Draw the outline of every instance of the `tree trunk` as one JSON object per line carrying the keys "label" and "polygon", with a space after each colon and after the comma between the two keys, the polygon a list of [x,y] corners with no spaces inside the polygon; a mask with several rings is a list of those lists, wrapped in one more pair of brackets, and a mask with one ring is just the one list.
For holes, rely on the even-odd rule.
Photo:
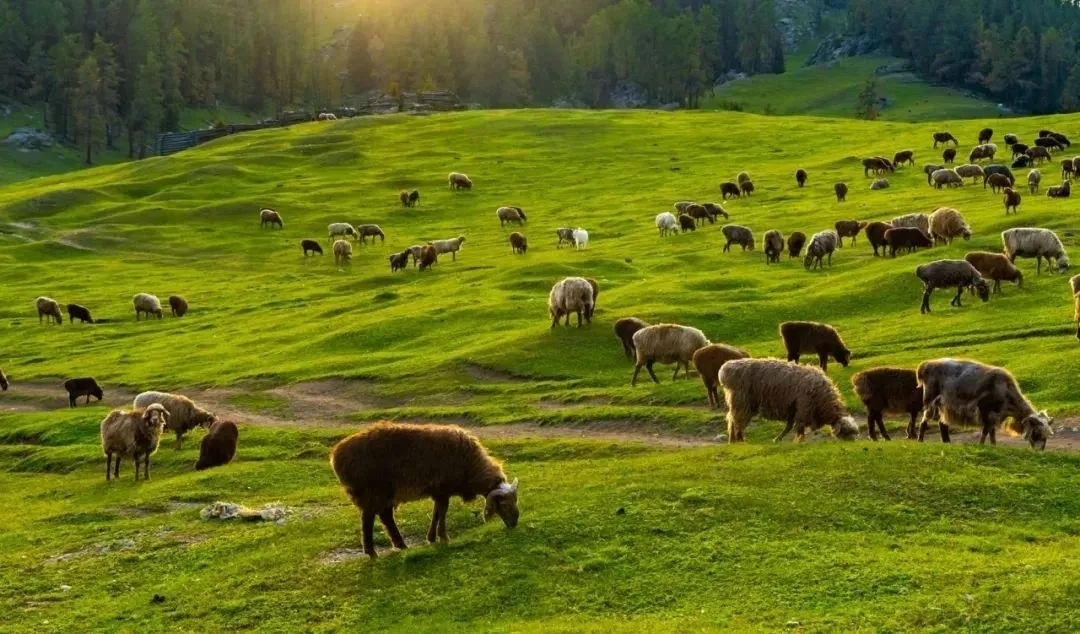
{"label": "tree trunk", "polygon": [[135,134],[133,129],[130,123],[127,128],[128,130],[128,141],[129,147],[128,156],[129,160],[133,159],[135,155]]}
{"label": "tree trunk", "polygon": [[92,139],[93,141],[92,133],[88,133],[87,136],[86,144],[85,165],[92,165]]}

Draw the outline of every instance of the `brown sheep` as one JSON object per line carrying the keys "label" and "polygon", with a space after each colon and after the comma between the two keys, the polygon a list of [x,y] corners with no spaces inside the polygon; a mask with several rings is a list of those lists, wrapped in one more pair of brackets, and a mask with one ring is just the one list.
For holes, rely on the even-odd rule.
{"label": "brown sheep", "polygon": [[1005,254],[977,251],[967,253],[964,259],[976,269],[984,279],[994,280],[992,293],[1001,293],[1001,281],[1015,282],[1020,287],[1023,283],[1023,274],[1009,259]]}
{"label": "brown sheep", "polygon": [[841,182],[834,185],[834,191],[838,202],[843,202],[846,200],[846,196],[848,192],[848,186],[844,183]]}
{"label": "brown sheep", "polygon": [[695,204],[689,204],[685,209],[680,212],[680,223],[681,221],[681,216],[685,214],[694,219],[696,224],[699,220],[703,224],[705,220],[714,225],[716,214],[712,212],[703,205]]}
{"label": "brown sheep", "polygon": [[981,144],[989,143],[991,139],[994,131],[990,128],[984,128],[979,132],[978,139],[978,144],[983,145]]}
{"label": "brown sheep", "polygon": [[1026,155],[1029,148],[1028,144],[1020,143],[1013,143],[1010,147],[1014,159],[1022,155]]}
{"label": "brown sheep", "polygon": [[808,179],[808,175],[806,171],[800,168],[796,172],[795,177],[799,188],[804,187]]}
{"label": "brown sheep", "polygon": [[706,202],[701,205],[705,210],[715,218],[717,216],[722,216],[726,219],[729,219],[729,214],[722,207],[722,206],[712,202]]}
{"label": "brown sheep", "polygon": [[739,198],[742,194],[742,190],[738,184],[731,182],[725,182],[720,185],[720,189],[722,196],[722,200],[727,200],[729,197],[734,198]]}
{"label": "brown sheep", "polygon": [[238,430],[235,423],[228,421],[220,421],[213,424],[201,441],[200,454],[194,469],[198,471],[228,464],[235,455],[238,438]]}
{"label": "brown sheep", "polygon": [[741,246],[743,251],[748,250],[753,251],[755,247],[755,242],[752,231],[749,228],[738,225],[729,224],[722,227],[722,232],[726,239],[726,243],[722,250],[724,252],[729,252],[731,244],[737,244]]}
{"label": "brown sheep", "polygon": [[747,181],[740,184],[742,194],[748,197],[756,190],[752,181]]}
{"label": "brown sheep", "polygon": [[870,244],[874,250],[874,257],[878,256],[878,249],[881,247],[883,256],[888,245],[885,235],[889,230],[893,228],[889,223],[883,222],[871,222],[865,226],[864,232]]}
{"label": "brown sheep", "polygon": [[774,263],[779,263],[781,254],[784,250],[784,239],[782,233],[778,230],[773,229],[767,232],[764,237],[764,249],[767,264]]}
{"label": "brown sheep", "polygon": [[693,356],[693,363],[706,389],[709,406],[714,409],[719,408],[720,404],[718,393],[719,382],[718,373],[726,362],[737,359],[750,358],[749,354],[742,350],[725,344],[711,344],[697,350]]}
{"label": "brown sheep", "polygon": [[444,544],[449,542],[446,529],[446,517],[451,497],[457,496],[467,503],[480,496],[485,496],[484,520],[488,520],[497,514],[510,529],[518,524],[518,480],[508,483],[501,465],[491,457],[476,437],[457,426],[378,423],[339,442],[331,451],[330,464],[347,494],[360,511],[364,552],[372,559],[376,558],[373,534],[375,517],[380,519],[394,547],[400,550],[407,546],[395,522],[394,509],[401,504],[425,498],[434,500],[434,511],[427,535],[428,541],[433,544],[437,537]]}
{"label": "brown sheep", "polygon": [[858,233],[864,229],[868,223],[855,220],[840,220],[835,223],[835,229],[840,239],[838,244],[838,248],[842,248],[844,238],[848,237],[852,238],[852,245],[854,247]]}
{"label": "brown sheep", "polygon": [[633,341],[633,336],[637,331],[650,326],[646,321],[631,317],[619,319],[614,326],[614,331],[619,338],[623,346],[624,352],[629,360],[633,361],[636,356],[636,351]]}
{"label": "brown sheep", "polygon": [[1060,163],[1062,174],[1062,180],[1071,180],[1073,176],[1074,172],[1074,164],[1073,159],[1066,158],[1061,160]]}
{"label": "brown sheep", "polygon": [[472,180],[466,175],[461,173],[453,172],[448,175],[449,190],[471,190],[473,185]]}
{"label": "brown sheep", "polygon": [[1022,199],[1021,194],[1010,187],[1006,187],[1004,190],[1004,199],[1003,197],[1006,215],[1009,215],[1010,209],[1012,209],[1013,213],[1018,213],[1018,207]]}
{"label": "brown sheep", "polygon": [[575,241],[573,234],[575,229],[571,228],[564,228],[556,228],[558,240],[557,248],[561,248],[561,245],[565,242],[574,245]]}
{"label": "brown sheep", "polygon": [[956,138],[946,131],[943,132],[937,132],[933,133],[934,145],[935,150],[939,143],[944,144],[952,143],[956,146],[958,146],[958,142]]}
{"label": "brown sheep", "polygon": [[168,298],[168,302],[170,306],[172,316],[177,317],[182,317],[187,313],[189,306],[185,298],[175,295],[173,295]]}
{"label": "brown sheep", "polygon": [[831,356],[844,367],[848,367],[851,357],[851,352],[845,345],[838,332],[830,325],[815,322],[794,321],[781,323],[779,327],[779,332],[783,340],[787,354],[787,361],[798,363],[802,353],[817,353],[822,370],[827,371],[828,358]]}
{"label": "brown sheep", "polygon": [[434,246],[430,243],[422,247],[420,257],[420,261],[419,270],[422,271],[426,269],[430,269],[433,265],[437,263],[437,252]]}
{"label": "brown sheep", "polygon": [[954,163],[957,152],[956,148],[948,148],[943,151],[942,157],[944,164],[952,164]]}
{"label": "brown sheep", "polygon": [[1071,181],[1064,181],[1060,186],[1054,187],[1049,187],[1047,190],[1047,196],[1051,198],[1069,198],[1071,194]]}
{"label": "brown sheep", "polygon": [[924,232],[921,229],[913,227],[895,227],[885,231],[884,237],[889,247],[891,257],[895,258],[897,251],[904,250],[909,252],[922,247],[922,248],[935,246],[933,240]]}
{"label": "brown sheep", "polygon": [[279,213],[273,210],[267,209],[262,209],[260,212],[260,227],[262,228],[268,226],[276,226],[279,228],[283,228],[283,221]]}
{"label": "brown sheep", "polygon": [[515,232],[509,235],[509,241],[512,248],[512,252],[515,254],[520,254],[524,255],[527,251],[528,246],[527,243],[527,238],[519,232]]}
{"label": "brown sheep", "polygon": [[892,164],[886,159],[882,157],[870,157],[862,160],[862,164],[864,168],[864,176],[869,177],[872,171],[875,175],[894,171]]}
{"label": "brown sheep", "polygon": [[[100,433],[102,450],[107,459],[106,480],[119,477],[120,460],[125,456],[132,458],[135,464],[135,479],[138,480],[140,460],[142,457],[144,479],[150,480],[149,464],[151,455],[157,451],[164,425],[168,422],[169,415],[165,408],[158,404],[152,404],[144,409],[139,408],[132,410],[113,410],[100,423]],[[113,455],[116,455],[115,468],[113,464]]]}
{"label": "brown sheep", "polygon": [[1056,139],[1052,137],[1045,137],[1034,140],[1035,146],[1045,148],[1048,150],[1064,150],[1064,146]]}
{"label": "brown sheep", "polygon": [[963,260],[938,260],[933,262],[918,266],[915,271],[916,275],[924,285],[924,291],[920,310],[923,315],[931,312],[930,299],[933,291],[937,289],[949,289],[953,287],[957,287],[957,292],[950,305],[957,307],[962,307],[961,299],[965,288],[977,293],[983,302],[989,301],[990,293],[990,287],[971,263]]}
{"label": "brown sheep", "polygon": [[39,318],[39,324],[41,324],[43,316],[46,320],[46,323],[52,323],[54,320],[56,324],[63,324],[63,319],[59,303],[52,299],[47,297],[39,297],[35,300],[35,304]]}
{"label": "brown sheep", "polygon": [[1043,161],[1048,161],[1052,158],[1049,151],[1046,147],[1031,147],[1024,153],[1028,156],[1037,164]]}
{"label": "brown sheep", "polygon": [[405,271],[407,268],[409,257],[412,253],[411,249],[406,249],[399,253],[391,254],[388,258],[392,273],[400,270]]}
{"label": "brown sheep", "polygon": [[989,175],[984,183],[984,190],[988,184],[994,193],[998,193],[1008,187],[1012,184],[1010,180],[1005,174],[995,173]]}
{"label": "brown sheep", "polygon": [[683,232],[690,231],[696,231],[696,220],[691,216],[685,213],[679,215],[678,219],[680,227]]}
{"label": "brown sheep", "polygon": [[787,239],[787,246],[789,258],[796,258],[800,257],[801,251],[807,240],[807,236],[802,232],[796,231],[789,235]]}
{"label": "brown sheep", "polygon": [[98,401],[102,400],[104,395],[102,389],[93,377],[80,377],[66,380],[64,386],[69,396],[69,404],[71,408],[75,408],[79,397],[86,396],[86,405],[89,405],[91,396],[95,397]]}
{"label": "brown sheep", "polygon": [[855,374],[851,380],[855,393],[866,408],[869,434],[872,440],[877,440],[878,429],[885,440],[890,440],[884,422],[883,415],[889,413],[907,413],[910,417],[907,432],[908,439],[915,439],[916,420],[923,409],[923,390],[918,384],[917,374],[914,370],[884,367],[863,371]]}
{"label": "brown sheep", "polygon": [[927,182],[928,186],[933,186],[932,178],[932,174],[937,171],[944,168],[940,165],[928,164],[923,166],[923,170],[927,178]]}
{"label": "brown sheep", "polygon": [[749,174],[745,171],[741,171],[737,176],[736,181],[740,186],[743,184],[752,180]]}
{"label": "brown sheep", "polygon": [[914,166],[914,150],[902,150],[895,154],[892,162],[895,167],[905,163]]}
{"label": "brown sheep", "polygon": [[333,243],[332,249],[335,257],[335,265],[340,266],[351,262],[352,252],[352,245],[346,240],[338,240]]}
{"label": "brown sheep", "polygon": [[168,411],[169,417],[166,429],[175,433],[176,437],[175,449],[181,449],[183,436],[196,427],[209,428],[216,420],[215,416],[210,412],[201,408],[186,396],[154,391],[147,391],[137,395],[132,403],[135,408],[144,408],[154,404],[161,405]]}

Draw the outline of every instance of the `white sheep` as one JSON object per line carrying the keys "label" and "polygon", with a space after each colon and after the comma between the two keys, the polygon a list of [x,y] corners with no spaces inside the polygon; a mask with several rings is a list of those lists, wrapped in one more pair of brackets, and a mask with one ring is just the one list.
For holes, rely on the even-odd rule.
{"label": "white sheep", "polygon": [[339,239],[333,243],[333,251],[335,258],[335,265],[340,266],[350,263],[352,254],[352,246],[347,240]]}
{"label": "white sheep", "polygon": [[912,213],[893,218],[889,223],[893,228],[902,227],[919,228],[926,236],[930,236],[930,230],[929,215],[922,213]]}
{"label": "white sheep", "polygon": [[552,328],[556,327],[563,316],[567,316],[567,323],[569,323],[569,315],[577,313],[578,327],[581,328],[583,315],[586,322],[590,324],[595,300],[593,288],[587,279],[576,277],[570,277],[562,280],[554,285],[549,294],[549,313],[553,320]]}
{"label": "white sheep", "polygon": [[954,208],[940,207],[930,214],[929,221],[930,234],[936,243],[939,241],[950,244],[957,237],[962,237],[966,240],[970,239],[972,231],[961,213]]}
{"label": "white sheep", "polygon": [[447,253],[451,253],[453,261],[456,261],[456,254],[461,248],[462,244],[465,240],[465,236],[459,236],[458,238],[442,240],[437,240],[430,243],[435,249],[437,255],[441,255]]}
{"label": "white sheep", "polygon": [[675,215],[669,212],[664,212],[657,215],[655,219],[655,224],[659,231],[661,237],[663,237],[670,233],[678,233],[678,224]]}
{"label": "white sheep", "polygon": [[346,236],[356,239],[357,235],[356,229],[351,224],[342,222],[328,224],[327,228],[330,242],[333,243],[337,237]]}
{"label": "white sheep", "polygon": [[160,300],[156,296],[146,293],[139,293],[133,297],[133,304],[136,311],[137,322],[139,321],[142,313],[147,313],[148,317],[153,316],[161,320],[163,312]]}
{"label": "white sheep", "polygon": [[54,321],[58,324],[63,324],[63,319],[59,303],[52,299],[47,297],[38,297],[35,301],[36,308],[39,316],[39,325],[42,321],[42,317],[45,317],[48,324]]}
{"label": "white sheep", "polygon": [[[126,410],[113,410],[100,423],[100,431],[103,454],[107,457],[106,480],[119,476],[120,460],[125,456],[132,458],[135,463],[135,479],[138,480],[140,458],[143,458],[145,480],[150,478],[149,469],[150,456],[157,451],[162,431],[168,420],[168,412],[162,405],[154,404],[144,409]],[[113,455],[117,457],[113,467]]]}
{"label": "white sheep", "polygon": [[838,247],[840,243],[840,239],[836,231],[830,230],[824,230],[813,235],[806,249],[806,255],[804,259],[804,268],[811,270],[818,268],[824,268],[824,264],[823,259],[827,258],[828,263],[831,267],[831,257],[833,253]]}
{"label": "white sheep", "polygon": [[1033,169],[1028,172],[1027,180],[1031,194],[1037,194],[1041,183],[1041,172],[1037,169]]}
{"label": "white sheep", "polygon": [[1017,258],[1037,258],[1037,274],[1041,274],[1041,263],[1043,258],[1047,260],[1051,272],[1065,273],[1069,266],[1069,259],[1059,238],[1052,230],[1040,228],[1013,228],[1005,231],[1001,234],[1004,246],[1004,250],[1010,261],[1014,263]]}
{"label": "white sheep", "polygon": [[692,361],[695,353],[700,349],[710,345],[710,342],[701,330],[691,327],[672,324],[659,324],[640,329],[632,336],[636,357],[635,369],[631,385],[635,385],[642,366],[646,368],[654,383],[660,383],[653,370],[654,363],[674,363],[676,367],[672,381],[676,378],[681,365],[685,370],[685,374],[689,374],[689,365]]}
{"label": "white sheep", "polygon": [[589,233],[584,229],[578,228],[573,231],[573,237],[576,249],[583,250],[587,248],[589,237]]}

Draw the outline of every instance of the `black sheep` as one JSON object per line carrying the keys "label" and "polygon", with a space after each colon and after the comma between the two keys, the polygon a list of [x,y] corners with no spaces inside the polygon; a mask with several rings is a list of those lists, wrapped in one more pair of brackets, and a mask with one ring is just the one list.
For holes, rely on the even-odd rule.
{"label": "black sheep", "polygon": [[71,323],[74,323],[76,319],[84,323],[94,323],[90,311],[86,308],[77,304],[67,304],[67,310]]}
{"label": "black sheep", "polygon": [[94,378],[90,377],[82,377],[68,380],[63,384],[69,395],[69,403],[71,408],[75,408],[77,404],[77,399],[82,396],[86,396],[86,404],[89,404],[91,395],[99,401],[103,400],[103,391]]}

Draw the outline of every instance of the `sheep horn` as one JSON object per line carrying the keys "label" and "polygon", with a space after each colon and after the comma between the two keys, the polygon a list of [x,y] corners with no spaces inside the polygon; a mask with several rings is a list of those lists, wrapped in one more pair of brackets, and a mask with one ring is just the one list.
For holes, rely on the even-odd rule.
{"label": "sheep horn", "polygon": [[510,490],[511,492],[516,494],[516,493],[518,489],[518,480],[516,477],[510,485]]}

